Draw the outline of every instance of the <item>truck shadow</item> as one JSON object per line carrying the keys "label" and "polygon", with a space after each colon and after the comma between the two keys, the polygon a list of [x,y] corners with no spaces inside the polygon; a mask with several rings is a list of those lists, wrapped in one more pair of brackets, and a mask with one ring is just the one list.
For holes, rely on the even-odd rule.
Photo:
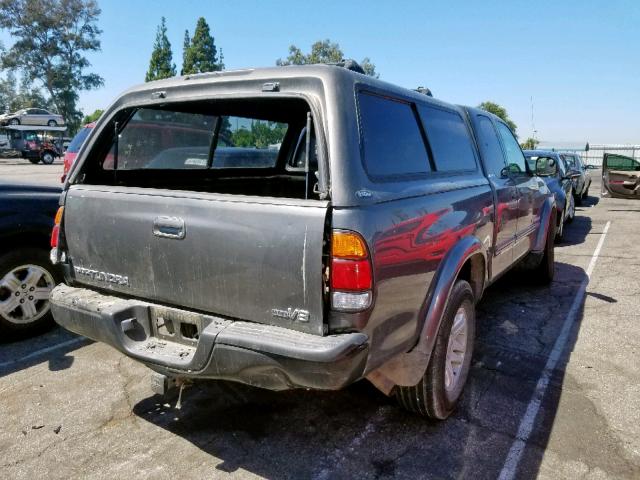
{"label": "truck shadow", "polygon": [[[500,473],[549,356],[564,324],[585,275],[583,269],[564,263],[556,263],[556,279],[550,288],[531,287],[517,271],[507,275],[488,290],[478,309],[478,330],[471,373],[462,402],[451,418],[444,422],[432,422],[405,412],[365,381],[338,392],[289,391],[271,392],[225,382],[200,383],[185,390],[181,410],[165,406],[175,402],[175,395],[169,399],[158,396],[146,398],[134,406],[134,413],[141,418],[187,440],[214,458],[211,468],[230,473],[241,469],[266,478],[495,478]],[[565,367],[580,327],[583,309],[580,305],[564,352],[554,369],[516,478],[535,478],[552,431],[565,379]]]}

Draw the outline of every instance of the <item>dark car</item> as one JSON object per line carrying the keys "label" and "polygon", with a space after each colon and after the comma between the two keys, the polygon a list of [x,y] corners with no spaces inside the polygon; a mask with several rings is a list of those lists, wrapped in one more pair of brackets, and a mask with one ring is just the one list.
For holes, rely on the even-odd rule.
{"label": "dark car", "polygon": [[607,197],[634,199],[640,199],[640,161],[634,158],[617,154],[605,153],[603,157],[602,174],[602,186],[601,197]]}
{"label": "dark car", "polygon": [[540,150],[525,150],[524,152],[530,169],[536,172],[536,174],[544,180],[548,187],[553,193],[556,203],[559,212],[563,212],[558,216],[557,222],[556,239],[561,242],[564,237],[565,229],[565,224],[571,223],[575,216],[575,207],[574,184],[580,173],[568,169],[561,155],[557,152]]}
{"label": "dark car", "polygon": [[50,244],[50,236],[58,206],[61,189],[57,187],[50,187],[35,185],[16,185],[0,183],[0,252],[0,294],[0,334],[34,332],[52,323],[49,300],[49,295],[54,286],[62,280],[59,268],[52,265],[49,258]]}
{"label": "dark car", "polygon": [[336,66],[316,65],[208,73],[149,83],[129,90],[109,108],[89,135],[64,186],[64,214],[56,226],[53,256],[65,269],[65,282],[51,293],[55,321],[71,330],[108,344],[156,370],[156,392],[186,380],[226,379],[275,390],[294,388],[338,389],[364,377],[410,410],[439,419],[447,418],[459,400],[469,373],[475,335],[475,306],[488,286],[518,263],[533,270],[529,278],[544,284],[553,280],[556,203],[546,184],[532,173],[510,128],[496,116],[478,109],[457,106]]}
{"label": "dark car", "polygon": [[576,204],[581,205],[583,200],[588,196],[589,190],[591,183],[591,176],[580,155],[576,153],[570,153],[567,152],[559,154],[564,162],[567,169],[571,174],[577,174],[573,180],[573,193]]}

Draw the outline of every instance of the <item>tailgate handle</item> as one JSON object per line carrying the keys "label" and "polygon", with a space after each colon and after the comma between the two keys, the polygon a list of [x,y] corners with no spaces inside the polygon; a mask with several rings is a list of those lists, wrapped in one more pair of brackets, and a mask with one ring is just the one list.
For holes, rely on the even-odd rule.
{"label": "tailgate handle", "polygon": [[182,218],[177,217],[159,216],[161,217],[156,217],[153,223],[153,234],[159,237],[178,239],[183,239],[185,236],[185,224]]}

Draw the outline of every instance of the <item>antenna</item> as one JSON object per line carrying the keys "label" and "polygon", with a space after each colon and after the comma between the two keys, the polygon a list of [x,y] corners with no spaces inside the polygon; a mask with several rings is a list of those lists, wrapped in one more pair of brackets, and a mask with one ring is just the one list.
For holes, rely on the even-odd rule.
{"label": "antenna", "polygon": [[537,131],[535,128],[534,115],[534,109],[533,98],[531,95],[530,99],[531,107],[531,123],[532,133],[532,137],[535,141],[536,137]]}

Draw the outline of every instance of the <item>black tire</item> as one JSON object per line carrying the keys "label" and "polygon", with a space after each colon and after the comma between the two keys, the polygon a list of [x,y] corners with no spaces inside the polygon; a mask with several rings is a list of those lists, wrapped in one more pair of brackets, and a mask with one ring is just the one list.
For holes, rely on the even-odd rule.
{"label": "black tire", "polygon": [[553,280],[555,272],[555,251],[554,238],[556,237],[555,228],[556,224],[555,215],[552,219],[545,244],[544,252],[539,262],[531,269],[532,275],[531,274],[532,283],[539,285],[549,285]]}
{"label": "black tire", "polygon": [[587,189],[583,191],[581,201],[587,199],[589,196],[589,187],[587,187]]}
{"label": "black tire", "polygon": [[54,120],[49,120],[47,124],[47,125],[51,127],[55,127],[57,126],[57,122]]}
{"label": "black tire", "polygon": [[18,118],[14,118],[10,120],[9,120],[8,124],[11,125],[20,125],[20,120]]}
{"label": "black tire", "polygon": [[563,210],[562,218],[560,218],[556,225],[554,240],[557,243],[561,243],[564,239],[564,224],[563,219],[565,215]]}
{"label": "black tire", "polygon": [[40,158],[38,157],[29,157],[28,159],[32,164],[36,164],[40,163]]}
{"label": "black tire", "polygon": [[52,152],[47,150],[42,153],[41,157],[42,161],[44,164],[49,165],[53,163],[55,159],[56,155]]}
{"label": "black tire", "polygon": [[580,206],[582,205],[582,201],[584,197],[584,194],[580,195],[574,194],[574,198],[575,204],[576,206]]}
{"label": "black tire", "polygon": [[[475,335],[475,300],[472,288],[466,280],[458,280],[452,289],[429,363],[424,376],[417,385],[409,387],[396,387],[395,396],[398,402],[404,409],[433,419],[444,420],[453,412],[462,394],[468,375],[472,358]],[[445,371],[450,337],[454,320],[460,308],[465,308],[467,322],[466,339],[466,347],[459,371],[456,377],[455,388],[448,393],[445,384]]]}
{"label": "black tire", "polygon": [[[61,281],[61,274],[50,262],[47,250],[29,247],[30,248],[19,248],[0,256],[0,285],[7,279],[9,274],[22,266],[29,265],[37,267],[48,274],[51,278],[43,278],[34,288],[51,288]],[[8,312],[0,307],[0,333],[5,334],[17,333],[24,334],[32,334],[43,330],[53,325],[53,320],[48,302],[48,300],[41,300],[37,302],[38,308],[33,321],[26,320],[22,321],[16,320],[17,313]],[[16,293],[4,284],[0,289],[0,305]],[[24,290],[25,300],[29,298],[29,285],[24,289],[20,287],[20,295]],[[12,317],[12,322],[5,317]],[[20,310],[23,316],[24,311]],[[23,272],[19,269],[18,273]]]}

